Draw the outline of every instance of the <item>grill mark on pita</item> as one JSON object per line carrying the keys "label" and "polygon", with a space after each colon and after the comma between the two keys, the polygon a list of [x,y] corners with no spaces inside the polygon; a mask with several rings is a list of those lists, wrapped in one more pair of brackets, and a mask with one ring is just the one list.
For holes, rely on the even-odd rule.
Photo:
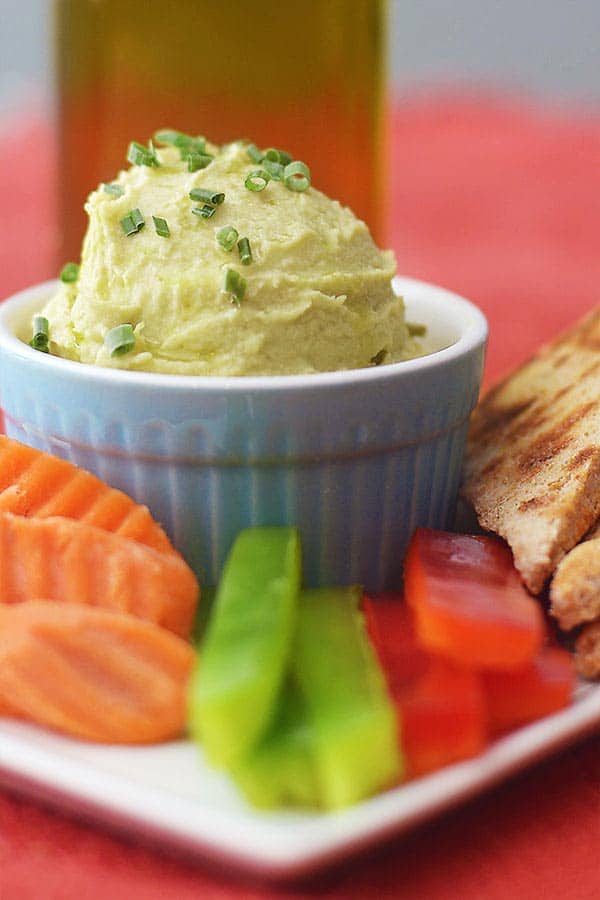
{"label": "grill mark on pita", "polygon": [[[587,368],[584,371],[580,377],[580,381],[584,381],[600,369],[600,360],[596,360]],[[600,341],[597,349],[600,350]]]}
{"label": "grill mark on pita", "polygon": [[533,442],[526,455],[517,463],[524,477],[530,477],[537,472],[560,452],[566,449],[574,440],[576,436],[571,433],[577,423],[582,419],[597,405],[596,401],[583,404],[556,426],[543,434]]}
{"label": "grill mark on pita", "polygon": [[493,403],[488,404],[485,400],[485,416],[475,420],[472,431],[472,438],[484,442],[493,433],[496,439],[496,433],[503,431],[515,419],[520,416],[529,409],[534,402],[534,398],[532,397],[518,404],[506,407],[494,407]]}
{"label": "grill mark on pita", "polygon": [[566,363],[571,359],[571,353],[568,351],[560,354],[551,362],[552,367],[556,369],[560,368],[562,366]]}
{"label": "grill mark on pita", "polygon": [[544,495],[537,495],[521,502],[518,506],[519,511],[523,512],[534,509],[538,509],[553,501],[554,498],[552,494],[546,494]]}
{"label": "grill mark on pita", "polygon": [[549,418],[548,410],[543,407],[538,408],[534,408],[530,414],[522,418],[516,422],[513,428],[509,429],[507,436],[510,439],[514,439],[541,429],[542,426],[545,425]]}
{"label": "grill mark on pita", "polygon": [[502,455],[498,455],[490,460],[483,468],[479,474],[479,477],[482,478],[486,477],[492,474],[497,467],[504,461]]}
{"label": "grill mark on pita", "polygon": [[565,463],[565,467],[567,471],[574,471],[582,466],[595,456],[598,451],[598,447],[590,446],[584,448],[577,453],[572,459]]}
{"label": "grill mark on pita", "polygon": [[561,477],[549,483],[547,491],[542,494],[535,495],[521,502],[517,507],[520,512],[523,512],[531,510],[540,509],[555,502],[558,495],[568,480],[567,476],[561,476]]}

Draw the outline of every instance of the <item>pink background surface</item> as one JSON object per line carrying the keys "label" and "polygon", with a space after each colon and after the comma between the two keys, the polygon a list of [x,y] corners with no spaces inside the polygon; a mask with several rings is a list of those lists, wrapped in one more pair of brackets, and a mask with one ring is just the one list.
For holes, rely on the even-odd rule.
{"label": "pink background surface", "polygon": [[[400,273],[438,282],[473,299],[486,312],[492,329],[485,377],[488,383],[528,356],[536,347],[600,301],[600,116],[575,115],[492,96],[425,95],[397,103],[392,113],[391,217],[389,244],[396,250]],[[4,793],[0,795],[0,896],[9,900],[36,898],[153,898],[165,900],[240,898],[385,898],[523,900],[543,895],[544,900],[595,900],[600,894],[600,736],[593,737],[541,764],[495,790],[413,833],[314,880],[283,889],[251,883],[146,849]],[[0,270],[0,297],[55,274],[51,136],[48,127],[32,117],[0,128]]]}

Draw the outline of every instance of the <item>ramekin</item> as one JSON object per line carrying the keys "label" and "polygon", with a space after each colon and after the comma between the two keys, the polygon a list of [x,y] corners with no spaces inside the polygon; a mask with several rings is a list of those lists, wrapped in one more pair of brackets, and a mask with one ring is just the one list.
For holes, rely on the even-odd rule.
{"label": "ramekin", "polygon": [[0,307],[0,397],[7,435],[83,466],[148,506],[205,585],[215,583],[230,545],[239,529],[256,524],[293,524],[299,527],[303,541],[305,581],[310,585],[360,583],[372,591],[399,585],[404,552],[415,526],[448,527],[456,502],[468,420],[479,393],[487,334],[485,317],[472,303],[441,288],[409,279],[396,279],[396,289],[405,297],[408,320],[426,324],[433,353],[409,361],[358,370],[295,376],[235,377],[175,376],[106,369],[63,360],[29,348],[31,318],[57,286],[54,281],[38,285],[7,299]]}

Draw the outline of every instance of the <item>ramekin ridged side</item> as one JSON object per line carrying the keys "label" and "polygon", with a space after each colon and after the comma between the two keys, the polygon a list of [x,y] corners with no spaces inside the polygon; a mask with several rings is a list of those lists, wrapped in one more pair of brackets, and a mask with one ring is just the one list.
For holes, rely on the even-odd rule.
{"label": "ramekin ridged side", "polygon": [[95,368],[48,357],[32,350],[13,336],[48,294],[48,285],[29,290],[0,307],[0,402],[4,410],[7,435],[66,458],[94,472],[149,506],[205,584],[214,583],[237,530],[252,524],[295,524],[301,529],[305,558],[305,578],[308,584],[361,583],[373,591],[399,584],[403,554],[415,526],[448,527],[454,510],[469,416],[478,396],[487,331],[482,314],[466,301],[431,285],[404,280],[399,285],[407,297],[409,311],[447,334],[448,347],[421,359],[372,369],[316,375],[252,378],[216,378],[161,376]]}

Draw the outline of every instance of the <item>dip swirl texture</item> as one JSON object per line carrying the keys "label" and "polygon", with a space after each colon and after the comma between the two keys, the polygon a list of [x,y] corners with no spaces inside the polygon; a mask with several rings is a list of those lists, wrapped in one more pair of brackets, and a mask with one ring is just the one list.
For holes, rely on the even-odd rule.
{"label": "dip swirl texture", "polygon": [[[264,190],[255,193],[244,187],[247,174],[261,167],[250,159],[244,144],[237,143],[209,149],[216,157],[205,169],[191,173],[175,147],[157,151],[160,166],[137,165],[119,174],[116,183],[124,190],[120,197],[98,188],[85,203],[90,223],[84,240],[78,281],[61,286],[42,312],[49,319],[51,352],[83,363],[162,373],[231,376],[311,373],[365,367],[376,361],[391,362],[419,354],[406,329],[403,304],[390,287],[395,268],[393,253],[377,249],[366,226],[350,210],[311,187],[303,193],[289,190],[283,182],[270,181]],[[193,214],[189,193],[195,187],[225,193],[225,199],[208,220]],[[243,266],[236,246],[226,252],[216,239],[216,231],[229,224],[250,241],[253,262]],[[104,341],[108,331],[127,322],[134,327],[135,345],[131,352],[112,356]],[[225,269],[236,269],[246,282],[245,294],[238,304],[222,289]],[[137,207],[146,221],[141,231],[126,236],[120,221]],[[161,238],[155,230],[152,215],[167,220],[170,236]]]}

